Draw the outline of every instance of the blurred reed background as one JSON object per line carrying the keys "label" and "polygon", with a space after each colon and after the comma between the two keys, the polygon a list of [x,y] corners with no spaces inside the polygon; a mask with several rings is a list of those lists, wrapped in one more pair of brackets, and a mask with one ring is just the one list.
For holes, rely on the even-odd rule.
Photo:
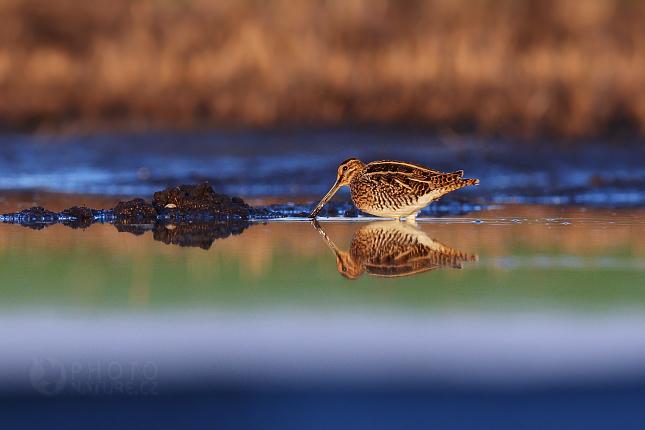
{"label": "blurred reed background", "polygon": [[360,125],[419,126],[434,130],[523,137],[601,138],[645,135],[645,2],[622,0],[338,0],[334,1],[178,0],[0,0],[0,131],[81,132],[100,130],[122,130],[355,126]]}

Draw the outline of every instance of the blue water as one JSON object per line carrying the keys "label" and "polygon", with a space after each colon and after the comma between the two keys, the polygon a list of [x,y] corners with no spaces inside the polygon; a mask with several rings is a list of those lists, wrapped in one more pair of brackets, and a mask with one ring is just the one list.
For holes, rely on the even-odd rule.
{"label": "blue water", "polygon": [[217,192],[246,197],[265,197],[298,198],[323,195],[333,183],[338,165],[346,158],[357,157],[366,162],[382,159],[396,159],[415,162],[442,171],[464,170],[466,177],[480,178],[480,187],[460,190],[462,196],[482,198],[495,203],[581,204],[601,206],[637,206],[645,204],[645,147],[637,142],[617,146],[593,142],[566,146],[544,143],[532,145],[498,139],[482,139],[468,136],[444,138],[411,132],[387,131],[310,131],[304,132],[114,135],[109,134],[68,137],[0,135],[0,190],[41,189],[58,192],[148,196],[164,187],[209,180]]}
{"label": "blue water", "polygon": [[[169,245],[153,240],[151,232],[136,236],[103,224],[76,231],[58,224],[37,232],[16,225],[2,226],[0,249],[5,263],[0,320],[0,428],[122,428],[186,427],[269,428],[599,428],[643,428],[645,399],[645,322],[642,316],[642,212],[584,211],[590,207],[642,207],[645,203],[645,148],[634,143],[618,147],[595,142],[582,147],[516,144],[502,139],[427,136],[421,132],[324,130],[302,132],[55,136],[0,135],[0,191],[43,190],[73,195],[138,196],[151,199],[152,193],[165,187],[208,180],[218,192],[264,201],[317,201],[332,185],[338,164],[346,158],[407,160],[445,171],[464,170],[467,177],[479,178],[482,185],[457,191],[452,198],[490,208],[489,212],[422,222],[422,229],[446,246],[480,257],[460,270],[444,268],[397,280],[378,279],[366,273],[357,281],[348,281],[337,272],[336,257],[308,223],[254,224],[237,236],[216,240],[208,250]],[[340,249],[347,250],[359,223],[323,225]],[[520,203],[507,214],[494,213],[509,202]],[[526,203],[547,205],[529,210]],[[130,392],[121,382],[135,383]]]}

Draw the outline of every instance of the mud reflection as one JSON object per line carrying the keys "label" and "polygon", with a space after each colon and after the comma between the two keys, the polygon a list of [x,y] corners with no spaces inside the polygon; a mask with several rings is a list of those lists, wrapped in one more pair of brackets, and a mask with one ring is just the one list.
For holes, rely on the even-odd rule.
{"label": "mud reflection", "polygon": [[153,224],[138,224],[116,223],[114,224],[119,232],[125,232],[137,235],[141,235],[147,231],[152,230],[154,240],[162,242],[168,245],[177,245],[181,247],[198,247],[205,250],[209,250],[214,241],[218,239],[224,239],[230,236],[238,235],[253,224],[243,220],[229,220],[201,222],[199,221],[195,222],[172,220],[160,220]]}
{"label": "mud reflection", "polygon": [[450,248],[431,238],[414,224],[395,221],[379,221],[368,224],[360,228],[355,232],[350,244],[349,252],[339,250],[327,235],[316,220],[312,220],[312,224],[335,254],[337,259],[337,267],[340,274],[349,279],[356,279],[366,272],[376,277],[399,277],[412,275],[439,268],[446,267],[462,269],[461,261],[477,261],[477,256],[463,253]]}
{"label": "mud reflection", "polygon": [[95,210],[84,207],[80,208],[76,207],[60,212],[53,212],[41,207],[35,207],[19,213],[5,214],[2,219],[2,223],[18,224],[31,229],[40,230],[53,225],[59,224],[76,229],[86,229],[95,224],[111,224],[121,233],[129,233],[138,237],[151,230],[154,240],[183,247],[197,247],[208,250],[216,239],[224,239],[230,236],[239,235],[257,221],[208,214],[208,219],[200,213],[184,219],[173,217],[160,218],[156,216],[125,216],[121,214],[114,214],[115,210]]}
{"label": "mud reflection", "polygon": [[216,239],[224,239],[232,235],[236,235],[240,234],[252,224],[248,222],[240,220],[225,220],[219,222],[197,223],[157,223],[154,228],[153,235],[155,241],[160,241],[166,244],[171,244],[183,247],[197,247],[208,250]]}

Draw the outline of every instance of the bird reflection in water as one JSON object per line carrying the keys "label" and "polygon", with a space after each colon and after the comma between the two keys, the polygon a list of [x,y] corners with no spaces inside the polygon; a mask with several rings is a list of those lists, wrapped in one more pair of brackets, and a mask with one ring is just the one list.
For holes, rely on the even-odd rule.
{"label": "bird reflection in water", "polygon": [[403,223],[397,220],[372,222],[358,229],[351,240],[349,252],[339,250],[327,235],[316,220],[312,220],[312,224],[335,254],[337,259],[337,267],[340,274],[349,279],[357,279],[365,272],[378,277],[401,277],[415,274],[438,268],[447,267],[461,269],[461,261],[477,261],[477,256],[463,253],[450,248],[431,238],[427,234],[411,223]]}

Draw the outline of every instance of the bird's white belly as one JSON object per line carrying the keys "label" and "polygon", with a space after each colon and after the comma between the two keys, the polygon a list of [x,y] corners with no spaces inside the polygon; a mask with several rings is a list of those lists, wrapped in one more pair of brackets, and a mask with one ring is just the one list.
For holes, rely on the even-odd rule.
{"label": "bird's white belly", "polygon": [[380,217],[390,217],[394,218],[407,217],[414,215],[419,211],[428,205],[434,200],[440,197],[442,194],[438,189],[437,191],[433,191],[419,198],[419,199],[414,205],[403,206],[399,208],[390,208],[376,209],[378,208],[360,209]]}

